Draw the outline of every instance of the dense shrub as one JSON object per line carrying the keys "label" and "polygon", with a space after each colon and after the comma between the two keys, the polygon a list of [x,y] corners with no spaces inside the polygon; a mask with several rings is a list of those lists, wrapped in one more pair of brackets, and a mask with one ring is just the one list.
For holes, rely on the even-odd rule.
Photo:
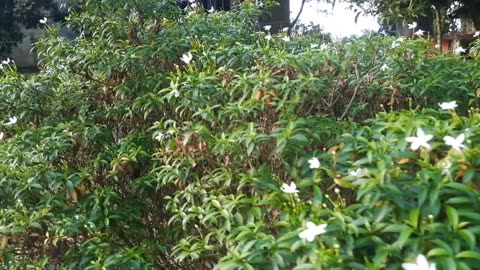
{"label": "dense shrub", "polygon": [[[469,108],[476,105],[480,78],[479,62],[448,55],[439,55],[426,40],[399,40],[392,38],[364,37],[333,43],[317,29],[288,38],[286,31],[274,35],[256,27],[261,10],[247,2],[232,12],[207,12],[198,7],[189,7],[183,12],[171,1],[93,0],[86,3],[85,12],[70,15],[68,25],[80,34],[73,41],[58,37],[58,29],[49,25],[48,35],[36,45],[42,53],[41,74],[29,76],[17,75],[14,66],[4,66],[0,71],[0,109],[5,120],[2,125],[3,138],[0,144],[0,211],[1,265],[8,269],[275,269],[359,269],[400,268],[401,262],[413,260],[417,254],[424,253],[442,269],[474,269],[479,253],[476,241],[479,235],[477,158],[478,112]],[[405,139],[416,134],[420,127],[433,136],[431,151],[411,151]],[[327,224],[325,233],[308,242],[298,237],[308,221]],[[453,151],[443,142],[443,137],[465,134],[467,150]],[[437,110],[439,102],[457,100],[457,113]],[[282,192],[282,184],[298,183],[299,195]],[[447,173],[443,173],[447,163],[452,165]]]}

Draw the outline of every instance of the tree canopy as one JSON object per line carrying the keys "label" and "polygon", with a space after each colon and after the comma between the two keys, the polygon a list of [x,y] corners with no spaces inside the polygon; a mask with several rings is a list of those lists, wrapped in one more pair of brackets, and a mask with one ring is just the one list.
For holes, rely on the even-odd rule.
{"label": "tree canopy", "polygon": [[57,1],[53,0],[2,0],[0,3],[0,55],[8,53],[12,47],[22,40],[23,36],[21,31],[21,27],[32,28],[38,26],[40,19],[47,16],[55,20],[61,19],[65,13],[61,12]]}

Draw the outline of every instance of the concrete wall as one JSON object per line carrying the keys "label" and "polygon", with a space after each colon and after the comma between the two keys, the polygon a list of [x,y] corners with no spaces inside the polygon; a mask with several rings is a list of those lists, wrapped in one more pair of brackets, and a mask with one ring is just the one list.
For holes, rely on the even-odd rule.
{"label": "concrete wall", "polygon": [[[290,5],[289,0],[277,0],[279,4],[279,5],[273,8],[271,12],[271,16],[262,19],[260,23],[261,26],[266,25],[271,25],[272,27],[271,32],[273,33],[277,32],[282,29],[282,28],[287,27],[290,25]],[[295,17],[298,14],[294,14]]]}
{"label": "concrete wall", "polygon": [[17,47],[13,48],[9,58],[13,59],[18,67],[35,67],[38,62],[38,57],[36,51],[31,51],[33,47],[33,43],[34,43],[41,37],[42,33],[42,29],[28,29],[22,28],[22,32],[24,36],[22,43],[18,44]]}

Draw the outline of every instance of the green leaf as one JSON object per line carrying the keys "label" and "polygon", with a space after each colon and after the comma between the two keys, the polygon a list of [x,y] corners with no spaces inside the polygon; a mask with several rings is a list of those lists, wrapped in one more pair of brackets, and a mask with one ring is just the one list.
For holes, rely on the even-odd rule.
{"label": "green leaf", "polygon": [[455,208],[448,206],[447,206],[446,210],[447,216],[451,226],[455,229],[457,228],[459,220],[457,212]]}
{"label": "green leaf", "polygon": [[417,228],[420,214],[420,208],[416,208],[412,210],[411,209],[409,216],[409,223],[412,227]]}
{"label": "green leaf", "polygon": [[480,254],[479,252],[471,251],[464,251],[459,253],[454,257],[459,258],[464,258],[480,260]]}
{"label": "green leaf", "polygon": [[470,249],[474,249],[474,248],[476,245],[476,238],[474,234],[469,230],[467,229],[462,229],[464,230],[459,230],[458,232],[462,238],[463,238],[468,245]]}
{"label": "green leaf", "polygon": [[313,269],[317,269],[316,265],[312,264],[302,264],[298,265],[291,270],[302,270]]}
{"label": "green leaf", "polygon": [[427,253],[427,257],[432,257],[436,256],[439,257],[443,257],[450,256],[450,253],[446,250],[442,248],[434,248]]}

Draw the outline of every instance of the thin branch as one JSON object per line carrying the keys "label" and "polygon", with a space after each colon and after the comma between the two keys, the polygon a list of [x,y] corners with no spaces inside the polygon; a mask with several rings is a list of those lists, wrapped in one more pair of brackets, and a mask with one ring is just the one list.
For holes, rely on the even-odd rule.
{"label": "thin branch", "polygon": [[306,1],[307,0],[302,0],[301,6],[299,12],[296,17],[290,24],[289,28],[288,29],[288,33],[290,36],[291,31],[297,22],[298,22],[299,18],[301,15],[303,11],[304,5]]}
{"label": "thin branch", "polygon": [[358,90],[365,79],[368,77],[369,73],[368,73],[363,77],[360,79],[359,73],[358,70],[357,65],[354,65],[355,71],[356,76],[358,81],[357,84],[354,89],[354,92],[345,110],[339,119],[339,121],[343,119],[347,114],[357,94]]}

